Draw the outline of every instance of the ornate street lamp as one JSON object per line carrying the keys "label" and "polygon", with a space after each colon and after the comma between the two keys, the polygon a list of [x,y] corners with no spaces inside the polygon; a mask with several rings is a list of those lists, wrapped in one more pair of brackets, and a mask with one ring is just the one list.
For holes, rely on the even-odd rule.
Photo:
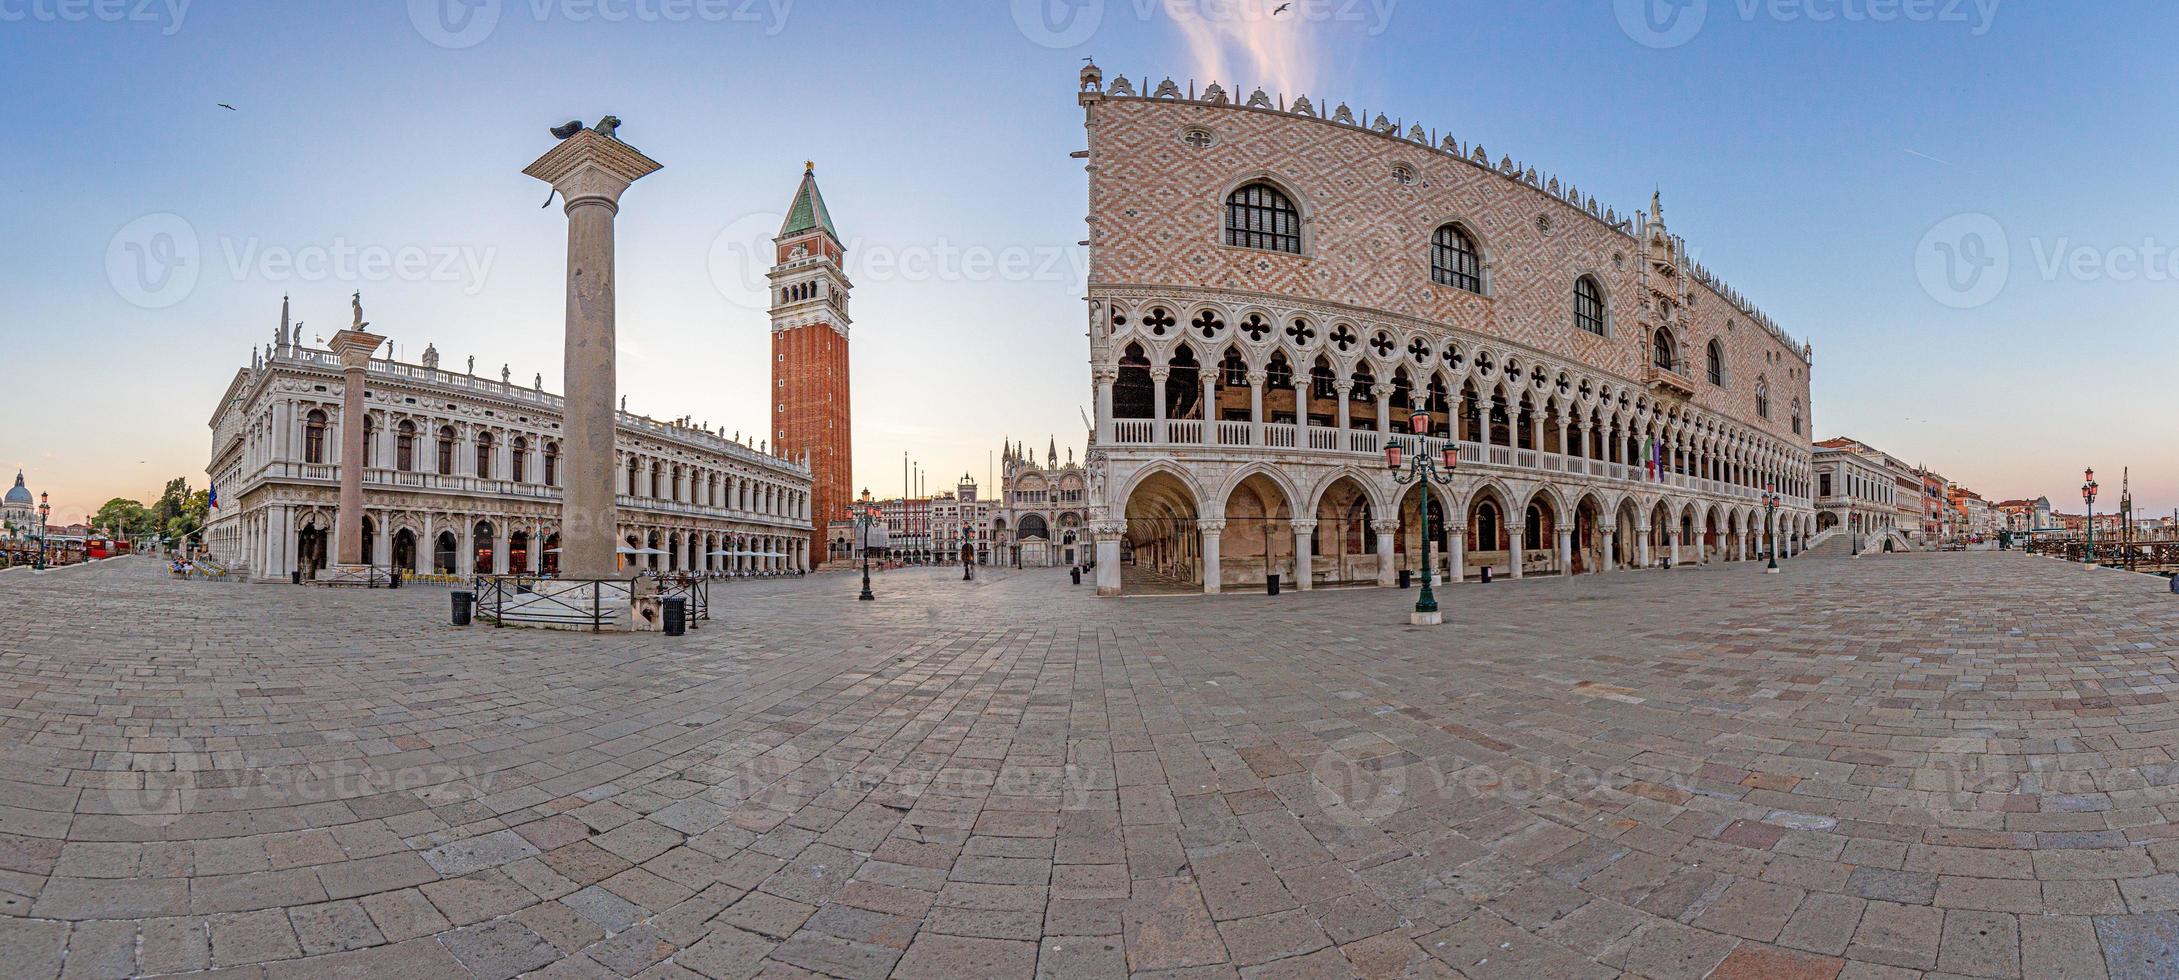
{"label": "ornate street lamp", "polygon": [[2101,490],[2096,484],[2096,468],[2091,465],[2081,477],[2081,501],[2087,504],[2087,564],[2096,565],[2096,490]]}
{"label": "ornate street lamp", "polygon": [[1435,600],[1432,585],[1434,568],[1430,548],[1431,536],[1429,518],[1431,496],[1427,489],[1430,484],[1449,485],[1457,468],[1458,454],[1457,444],[1448,438],[1442,450],[1442,466],[1430,459],[1429,454],[1419,451],[1430,429],[1430,418],[1426,412],[1418,411],[1411,414],[1410,427],[1418,441],[1418,452],[1405,465],[1406,475],[1402,476],[1404,444],[1398,440],[1388,440],[1386,446],[1386,463],[1397,485],[1404,486],[1419,482],[1425,486],[1421,501],[1422,585],[1410,620],[1412,625],[1437,625],[1442,623],[1442,615]]}
{"label": "ornate street lamp", "polygon": [[1775,574],[1779,572],[1777,560],[1777,539],[1776,512],[1781,500],[1774,484],[1767,484],[1762,499],[1766,512],[1766,529],[1768,540],[1769,559],[1766,573]]}
{"label": "ornate street lamp", "polygon": [[50,508],[47,493],[41,492],[39,496],[40,502],[38,507],[39,521],[39,551],[34,566],[35,571],[47,568],[47,549],[49,530],[49,520]]}
{"label": "ornate street lamp", "polygon": [[[871,586],[870,571],[870,530],[880,516],[879,508],[872,500],[870,492],[866,487],[861,494],[860,501],[862,505],[860,516],[863,559],[862,564],[862,588],[857,600],[868,601],[875,599]],[[851,518],[855,517],[854,509],[850,507]]]}

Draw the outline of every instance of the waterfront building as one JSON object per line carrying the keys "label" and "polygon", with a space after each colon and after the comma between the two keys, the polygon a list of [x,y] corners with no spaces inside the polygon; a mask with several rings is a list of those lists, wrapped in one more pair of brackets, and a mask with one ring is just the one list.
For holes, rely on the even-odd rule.
{"label": "waterfront building", "polygon": [[[1086,470],[1100,592],[1250,586],[1276,574],[1293,588],[1347,582],[1394,584],[1397,569],[1419,567],[1424,490],[1397,486],[1384,463],[1388,441],[1436,456],[1450,431],[1460,463],[1453,484],[1427,493],[1436,563],[1456,576],[1562,574],[1756,557],[1773,537],[1789,552],[1813,533],[1809,388],[1812,352],[1692,258],[1686,242],[1666,228],[1660,198],[1640,215],[1602,207],[1569,184],[1459,139],[1296,99],[1112,79],[1092,64],[1080,75],[1089,191],[1088,334],[1096,419]],[[1765,487],[1782,494],[1775,535],[1766,534]],[[1431,434],[1416,439],[1407,419],[1424,413]]]}

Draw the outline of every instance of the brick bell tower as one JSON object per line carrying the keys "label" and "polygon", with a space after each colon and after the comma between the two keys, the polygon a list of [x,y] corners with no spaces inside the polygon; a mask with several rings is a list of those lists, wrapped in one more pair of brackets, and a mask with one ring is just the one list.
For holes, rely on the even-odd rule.
{"label": "brick bell tower", "polygon": [[774,445],[788,458],[808,457],[813,476],[810,551],[813,565],[826,562],[827,525],[843,516],[853,497],[848,338],[850,322],[848,303],[852,285],[843,271],[844,251],[814,177],[814,164],[808,164],[775,242],[775,266],[770,270]]}

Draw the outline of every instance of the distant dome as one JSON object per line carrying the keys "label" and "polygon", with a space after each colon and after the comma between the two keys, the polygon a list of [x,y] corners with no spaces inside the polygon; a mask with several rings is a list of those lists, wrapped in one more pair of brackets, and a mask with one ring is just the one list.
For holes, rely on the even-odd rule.
{"label": "distant dome", "polygon": [[32,494],[26,489],[23,473],[19,471],[13,486],[5,495],[4,501],[5,505],[22,505],[27,506],[33,503]]}

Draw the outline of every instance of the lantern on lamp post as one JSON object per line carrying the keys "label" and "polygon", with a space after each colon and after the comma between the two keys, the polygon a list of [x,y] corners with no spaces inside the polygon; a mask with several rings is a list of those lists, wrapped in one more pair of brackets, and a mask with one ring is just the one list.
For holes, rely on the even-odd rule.
{"label": "lantern on lamp post", "polygon": [[39,517],[39,550],[34,566],[35,571],[47,568],[48,556],[49,520],[50,510],[48,493],[41,492],[39,496],[40,502],[37,509]]}
{"label": "lantern on lamp post", "polygon": [[1775,484],[1766,484],[1762,499],[1766,511],[1766,533],[1768,540],[1769,558],[1766,573],[1775,574],[1779,572],[1777,560],[1777,536],[1776,513],[1782,499],[1776,491]]}
{"label": "lantern on lamp post", "polygon": [[2100,486],[2095,480],[2092,467],[2084,471],[2084,481],[2081,490],[2087,512],[2085,523],[2087,551],[2085,563],[2094,567],[2096,558],[2094,548],[2094,516],[2093,505]]}
{"label": "lantern on lamp post", "polygon": [[1435,600],[1432,586],[1434,567],[1431,555],[1430,506],[1432,498],[1427,486],[1434,484],[1442,486],[1451,484],[1458,461],[1458,446],[1450,439],[1446,440],[1438,460],[1433,460],[1426,450],[1426,440],[1431,427],[1429,414],[1418,410],[1411,415],[1410,428],[1417,441],[1416,451],[1412,458],[1406,458],[1403,443],[1398,440],[1388,440],[1385,448],[1386,464],[1397,484],[1403,486],[1420,482],[1424,487],[1420,508],[1421,515],[1422,583],[1410,621],[1412,625],[1437,625],[1442,623],[1442,615]]}
{"label": "lantern on lamp post", "polygon": [[881,515],[867,488],[861,492],[859,515],[854,507],[850,508],[850,519],[859,519],[861,527],[862,561],[862,588],[857,600],[864,601],[874,600],[870,576],[870,530]]}

